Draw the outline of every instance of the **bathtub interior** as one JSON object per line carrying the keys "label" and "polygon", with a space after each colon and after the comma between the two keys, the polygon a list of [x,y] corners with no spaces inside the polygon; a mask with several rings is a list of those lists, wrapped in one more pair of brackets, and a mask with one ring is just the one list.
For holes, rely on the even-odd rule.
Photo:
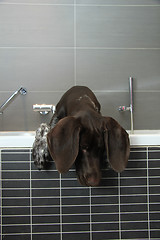
{"label": "bathtub interior", "polygon": [[100,187],[88,187],[82,186],[78,183],[74,166],[67,174],[59,174],[56,170],[53,162],[51,168],[45,171],[38,171],[34,165],[31,158],[31,149],[35,133],[33,132],[7,132],[0,133],[1,163],[1,180],[2,188],[1,192],[2,196],[1,201],[1,239],[10,240],[38,240],[45,239],[49,240],[58,239],[64,240],[77,239],[93,240],[108,239],[160,239],[160,194],[159,190],[160,170],[160,131],[135,131],[133,135],[130,132],[131,150],[128,166],[124,172],[118,173],[104,168],[102,171],[102,181]]}

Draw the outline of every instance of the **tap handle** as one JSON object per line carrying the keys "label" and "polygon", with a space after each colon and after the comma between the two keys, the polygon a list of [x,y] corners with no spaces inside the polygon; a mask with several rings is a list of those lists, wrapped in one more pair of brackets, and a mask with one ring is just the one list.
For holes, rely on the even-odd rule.
{"label": "tap handle", "polygon": [[131,109],[130,107],[123,106],[119,106],[118,110],[121,112],[128,111],[132,110]]}
{"label": "tap handle", "polygon": [[122,112],[125,111],[126,111],[126,106],[119,106],[118,110]]}

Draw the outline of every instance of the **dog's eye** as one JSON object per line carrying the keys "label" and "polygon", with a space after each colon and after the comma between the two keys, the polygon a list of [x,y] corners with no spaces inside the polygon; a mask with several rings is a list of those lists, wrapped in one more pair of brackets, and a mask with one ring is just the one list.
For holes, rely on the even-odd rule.
{"label": "dog's eye", "polygon": [[81,148],[83,150],[88,150],[89,148],[90,147],[86,145],[82,145]]}

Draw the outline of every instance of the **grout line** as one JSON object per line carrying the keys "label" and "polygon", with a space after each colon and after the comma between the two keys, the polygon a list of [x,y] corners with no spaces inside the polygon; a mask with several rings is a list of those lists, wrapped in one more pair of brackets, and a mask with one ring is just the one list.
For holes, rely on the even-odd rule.
{"label": "grout line", "polygon": [[[93,213],[91,214],[95,216],[99,215],[103,216],[105,215],[109,216],[118,215],[118,212],[114,213],[116,212],[105,213],[107,212],[104,213],[100,212],[95,212],[97,213]],[[131,214],[129,215],[133,214],[131,215],[138,214],[146,214],[148,213],[147,209],[146,211],[128,212],[124,211],[126,212],[121,212],[121,214],[126,215]],[[89,211],[88,213],[76,213],[72,214],[68,213],[62,215],[64,216],[90,216],[90,215]],[[36,217],[40,217],[38,216],[45,217],[56,216],[60,216],[60,214],[34,214],[31,216]],[[17,215],[3,215],[3,217],[11,218],[18,217],[28,217],[31,215],[27,214],[24,215],[20,214],[22,215],[15,214]],[[160,211],[150,211],[150,213],[154,213],[159,214],[160,212]],[[125,228],[123,231],[121,228],[121,232],[125,231]],[[120,229],[116,230],[119,231],[119,230]],[[122,222],[124,222],[123,220]]]}
{"label": "grout line", "polygon": [[59,201],[60,209],[60,215],[59,213],[60,221],[60,240],[64,239],[63,238],[63,226],[62,211],[62,183],[61,174],[59,174],[59,179],[60,187],[59,185],[60,193]]}
{"label": "grout line", "polygon": [[123,239],[121,237],[121,232],[122,234],[121,229],[122,231],[121,226],[121,197],[120,193],[121,195],[120,189],[121,191],[120,178],[120,173],[118,173],[118,198],[119,212],[119,240]]}
{"label": "grout line", "polygon": [[[96,206],[100,207],[109,206],[107,207],[112,206],[118,206],[120,205],[118,204],[120,203],[108,204],[100,204],[96,203],[98,204],[77,204],[63,205],[64,208],[77,207],[98,207]],[[126,203],[120,204],[122,206],[129,206],[144,205],[147,203],[145,202],[136,202],[138,203],[128,202],[130,203]],[[27,206],[21,205],[23,206],[16,206],[18,205],[14,206],[15,205],[11,206],[6,205],[2,206],[2,210],[4,207],[4,209],[17,208],[15,209],[22,208],[28,208],[31,206]],[[43,207],[50,208],[50,207],[55,208],[60,207],[60,205],[36,205],[38,206],[34,206],[34,208],[45,208]],[[160,203],[158,202],[153,202],[155,203],[151,203],[151,205],[156,205]],[[92,215],[92,212],[91,213]],[[119,213],[120,215],[120,212]]]}
{"label": "grout line", "polygon": [[29,3],[25,2],[27,3],[23,2],[25,3],[21,3],[14,1],[16,2],[9,3],[11,2],[0,3],[0,5],[18,5],[22,6],[20,5],[27,6],[71,6],[72,8],[73,4],[69,4],[68,2],[68,4],[64,4],[63,2],[63,4],[57,3],[58,4],[54,3]]}
{"label": "grout line", "polygon": [[[158,4],[90,4],[84,3],[84,4],[79,3],[79,5],[77,2],[77,7],[160,7],[160,5]],[[22,3],[18,2],[14,1],[16,2],[10,2],[0,3],[0,5],[16,5],[33,6],[69,6],[71,7],[75,5],[72,3],[42,3],[28,3],[26,2]]]}
{"label": "grout line", "polygon": [[[114,93],[128,93],[128,90],[123,89],[117,90],[119,89],[114,89],[106,90],[108,89],[103,90],[99,89],[98,90],[94,90],[92,91],[96,94],[105,93],[105,94]],[[63,94],[64,92],[63,90],[57,91],[59,90],[49,91],[51,90],[45,91],[46,90],[42,91],[31,91],[33,90],[29,91],[31,94],[48,93],[58,93]],[[150,89],[152,90],[147,90],[143,89],[145,90],[136,90],[133,92],[138,93],[160,93],[160,90],[152,89],[154,90]],[[137,145],[132,145],[130,146],[134,148],[136,147],[143,148],[143,147],[147,147],[149,145],[135,146]],[[13,92],[11,91],[0,91],[0,93],[4,94]],[[157,147],[158,149],[159,145],[154,145],[149,147]],[[30,149],[30,147],[26,147],[26,149]],[[6,153],[8,154],[12,154],[11,151],[10,153]],[[74,75],[76,76],[75,72]],[[22,153],[25,154],[25,153],[26,152]],[[11,148],[13,148],[12,146]],[[140,150],[139,152],[141,152]],[[76,50],[75,51],[76,53]],[[75,57],[74,58],[75,60]],[[75,63],[74,64],[75,66]],[[75,77],[74,78],[75,80]],[[7,148],[8,150],[8,147]]]}
{"label": "grout line", "polygon": [[147,201],[148,215],[148,240],[152,239],[151,238],[150,231],[150,202],[149,187],[149,157],[148,150],[149,152],[148,148],[148,146],[146,151],[147,155]]}
{"label": "grout line", "polygon": [[[142,47],[137,48],[139,47],[96,47],[98,46],[86,47],[84,46],[80,47],[76,46],[77,50],[160,50],[159,46],[158,48],[150,47],[146,48]],[[29,49],[27,48],[34,49],[66,49],[73,50],[75,46],[74,44],[71,46],[46,46],[48,47],[40,46],[21,46],[17,47],[13,46],[0,46],[0,49]],[[76,14],[73,15],[76,17]],[[76,27],[76,26],[77,25],[73,26]]]}
{"label": "grout line", "polygon": [[156,4],[157,5],[149,4],[145,5],[141,4],[137,5],[139,4],[129,4],[131,5],[127,4],[114,4],[116,5],[110,4],[77,4],[77,6],[82,7],[160,7],[160,5]]}
{"label": "grout line", "polygon": [[[53,49],[60,50],[58,49],[68,50],[72,50],[76,47],[77,50],[160,50],[160,48],[146,48],[138,47],[140,48],[132,47],[127,47],[129,48],[121,47],[95,47],[97,46],[89,47],[84,47],[86,46],[79,47],[75,45],[75,40],[73,46],[42,46],[21,46],[17,47],[13,46],[4,46],[2,47],[1,45],[0,49]],[[74,21],[74,28],[76,28],[76,21]],[[74,13],[74,19],[76,16],[76,10]],[[75,36],[75,31],[74,34]]]}
{"label": "grout line", "polygon": [[[147,183],[146,185],[142,184],[144,185],[127,185],[121,186],[122,189],[129,188],[127,187],[132,188],[144,188],[148,187]],[[23,187],[25,188],[3,188],[3,190],[9,191],[13,191],[14,193],[15,189],[17,191],[25,190],[29,190],[31,188],[26,187],[27,188]],[[84,189],[80,187],[77,187],[77,188],[73,186],[74,187],[61,187],[62,190],[73,190],[78,189],[86,190],[89,188],[84,188]],[[32,188],[34,190],[57,190],[60,188],[56,187],[51,188],[53,187],[49,188]],[[108,187],[102,188],[103,189],[118,189],[118,186],[106,186]],[[150,186],[151,188],[154,187],[152,188],[156,187],[160,187],[160,184],[155,184]],[[3,198],[11,198],[15,196],[13,195],[14,196],[9,196]],[[18,196],[21,197],[23,198],[23,196]],[[42,194],[41,197],[43,197]],[[44,196],[45,198],[45,195]],[[24,197],[25,199],[25,196]]]}
{"label": "grout line", "polygon": [[[123,197],[131,197],[138,196],[143,197],[141,196],[146,196],[147,193],[140,194],[134,193],[136,194],[124,194],[120,196]],[[60,197],[56,196],[52,196],[54,197],[48,196],[37,196],[39,197],[34,197],[31,199],[53,199],[57,198],[56,199]],[[84,198],[88,198],[88,196],[84,195],[79,195],[81,196],[76,195],[73,195],[69,196],[64,196],[62,197],[63,199],[68,198],[79,198],[83,197]],[[95,198],[97,198],[104,197],[102,198],[109,197],[118,197],[118,195],[114,194],[116,195],[94,195]],[[3,199],[28,199],[31,197],[3,197]],[[160,194],[154,193],[156,194],[149,194],[149,196],[160,196]],[[133,205],[132,202],[131,204]],[[125,203],[124,205],[126,205]]]}
{"label": "grout line", "polygon": [[32,178],[31,173],[32,175],[31,166],[32,166],[31,163],[32,158],[31,157],[31,149],[30,151],[30,156],[29,154],[30,162],[30,207],[29,205],[30,209],[30,224],[31,238],[30,240],[32,240],[32,231],[33,233],[32,228],[32,214],[33,216],[32,211]]}
{"label": "grout line", "polygon": [[[10,172],[15,173],[20,173],[27,172],[30,170],[26,169],[21,169],[17,170],[2,170],[2,172],[6,173]],[[147,168],[145,167],[141,167],[143,168],[126,168],[126,171],[136,171],[134,170],[138,171],[147,170]],[[153,170],[157,170],[160,169],[160,167],[153,167],[149,169]],[[31,172],[38,172],[35,170],[31,170]],[[47,172],[57,172],[53,170],[54,171],[51,170]],[[107,178],[102,178],[105,179]],[[81,188],[83,187],[78,187]],[[105,188],[107,187],[102,187]],[[158,161],[157,159],[156,161]],[[63,180],[65,180],[64,178]],[[153,160],[154,162],[154,159]]]}
{"label": "grout line", "polygon": [[[139,176],[135,177],[131,176],[133,177],[129,176],[131,177],[127,176],[124,176],[120,178],[124,180],[133,179],[145,179],[148,177],[144,176]],[[21,178],[17,179],[13,178],[9,179],[7,178],[2,180],[3,182],[8,181],[19,181],[17,182],[22,181],[28,181],[28,179],[19,179]],[[42,179],[38,178],[36,179],[32,179],[32,181],[58,181],[56,178],[50,179],[52,178]],[[61,180],[65,181],[77,181],[77,179],[75,178],[65,178]],[[116,180],[119,178],[115,177],[116,178],[108,177],[109,178],[105,177],[107,178],[102,178],[103,180],[107,179],[105,180]],[[158,175],[154,175],[156,176],[149,176],[149,178],[160,178],[160,176]],[[83,187],[76,187],[72,186],[69,188],[73,188],[73,187],[77,189],[77,188],[81,188]],[[87,189],[87,187],[85,187],[82,189]],[[39,188],[32,188],[35,189],[41,189]],[[153,169],[154,168],[150,169],[153,170]],[[156,167],[155,169],[157,169]],[[133,186],[132,184],[131,186]],[[7,187],[6,189],[8,189]]]}
{"label": "grout line", "polygon": [[[59,223],[52,223],[49,222],[45,223],[34,223],[33,226],[59,226]],[[116,222],[116,224],[120,221],[103,221],[105,222],[101,221],[103,222],[94,222],[94,225],[107,224],[115,224]],[[65,225],[80,225],[89,224],[90,222],[72,222],[68,223],[62,223]],[[3,224],[3,226],[28,226],[31,224],[27,224],[21,223],[22,224],[17,223],[15,224]],[[146,223],[149,221],[143,220],[137,221],[133,220],[135,221],[132,220],[133,223]],[[127,221],[122,221],[122,223],[131,223],[131,221],[129,220]],[[160,222],[160,220],[154,220],[151,222],[158,223]]]}
{"label": "grout line", "polygon": [[90,186],[89,189],[90,199],[89,197],[90,202],[89,204],[90,206],[90,240],[92,240],[92,189]]}
{"label": "grout line", "polygon": [[[80,231],[74,231],[70,232],[69,230],[68,232],[66,231],[62,233],[66,234],[78,234],[89,233],[89,231],[88,230],[84,231],[82,230]],[[117,230],[96,230],[92,232],[96,233],[114,233],[119,231]],[[146,229],[137,229],[131,230],[133,229],[126,229],[128,230],[123,230],[123,232],[146,232]],[[25,235],[27,234],[28,236],[28,233],[8,233],[6,234],[6,233],[2,235],[4,236],[14,236]],[[47,232],[46,230],[45,234],[58,234],[61,232]],[[128,239],[127,237],[127,240],[131,240],[135,239],[138,240],[142,239],[143,240],[147,238],[130,238]],[[44,232],[36,232],[32,234],[34,235],[38,234],[40,235],[44,235]],[[152,238],[152,240],[154,239],[159,240],[159,238]],[[154,229],[152,230],[160,231],[159,229]],[[148,240],[148,238],[146,239]]]}

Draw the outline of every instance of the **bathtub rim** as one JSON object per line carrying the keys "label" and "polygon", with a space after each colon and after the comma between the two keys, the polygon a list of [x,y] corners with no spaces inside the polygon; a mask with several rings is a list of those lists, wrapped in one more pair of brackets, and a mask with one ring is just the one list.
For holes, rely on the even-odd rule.
{"label": "bathtub rim", "polygon": [[[35,138],[35,131],[10,131],[6,132],[0,132],[0,148],[31,148]],[[160,130],[136,130],[132,133],[129,131],[127,131],[129,135],[131,148],[133,146],[160,146]]]}

